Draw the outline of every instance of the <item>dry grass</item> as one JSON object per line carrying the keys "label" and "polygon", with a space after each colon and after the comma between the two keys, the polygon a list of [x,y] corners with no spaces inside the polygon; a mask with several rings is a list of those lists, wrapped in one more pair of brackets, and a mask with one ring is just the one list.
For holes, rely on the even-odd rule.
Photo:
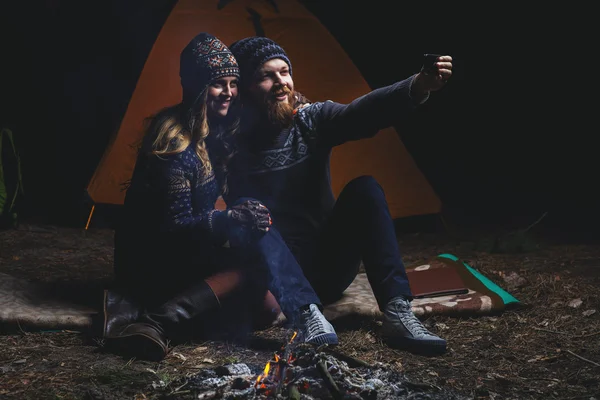
{"label": "dry grass", "polygon": [[[449,388],[472,398],[493,399],[526,399],[530,398],[589,399],[600,394],[600,300],[598,294],[600,279],[600,245],[545,245],[531,252],[493,254],[476,250],[477,246],[443,236],[402,236],[401,242],[405,263],[413,263],[443,252],[456,254],[524,302],[524,308],[493,316],[463,319],[438,317],[427,319],[426,325],[449,341],[449,351],[445,356],[428,358],[390,349],[381,342],[378,335],[379,324],[374,321],[358,321],[353,325],[338,326],[341,342],[338,351],[371,363],[376,361],[388,363],[413,381]],[[291,333],[277,327],[258,333],[246,346],[211,341],[178,346],[160,363],[124,359],[102,352],[102,347],[76,332],[21,332],[0,336],[0,398],[30,399],[150,399],[173,393],[185,378],[204,368],[236,361],[263,365]],[[99,280],[111,278],[112,234],[110,230],[87,231],[51,228],[46,231],[21,230],[0,232],[0,272],[38,281]]]}

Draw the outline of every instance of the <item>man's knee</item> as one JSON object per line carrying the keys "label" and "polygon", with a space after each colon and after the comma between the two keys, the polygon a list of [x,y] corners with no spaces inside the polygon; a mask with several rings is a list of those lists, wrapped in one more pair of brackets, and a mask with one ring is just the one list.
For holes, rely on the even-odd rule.
{"label": "man's knee", "polygon": [[357,195],[363,197],[369,197],[373,195],[386,196],[382,187],[373,176],[367,175],[363,175],[352,180],[345,186],[342,193],[352,193],[354,197]]}

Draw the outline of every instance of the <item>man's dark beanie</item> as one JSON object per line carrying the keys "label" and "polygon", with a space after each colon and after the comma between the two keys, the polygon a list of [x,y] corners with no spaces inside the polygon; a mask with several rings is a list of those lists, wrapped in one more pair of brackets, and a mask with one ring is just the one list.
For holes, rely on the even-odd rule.
{"label": "man's dark beanie", "polygon": [[259,67],[264,63],[275,58],[279,58],[283,60],[288,64],[291,76],[292,72],[292,65],[286,53],[282,47],[274,41],[265,37],[255,36],[239,40],[230,45],[229,48],[238,61],[241,75],[242,85],[251,82],[252,78]]}

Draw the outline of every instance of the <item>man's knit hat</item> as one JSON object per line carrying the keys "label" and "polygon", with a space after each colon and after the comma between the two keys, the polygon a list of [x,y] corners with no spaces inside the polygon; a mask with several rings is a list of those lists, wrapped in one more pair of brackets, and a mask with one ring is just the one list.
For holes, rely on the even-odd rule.
{"label": "man's knit hat", "polygon": [[180,75],[183,92],[183,103],[190,108],[195,102],[199,96],[213,80],[226,76],[232,76],[240,78],[240,73],[238,64],[236,59],[224,43],[214,36],[207,33],[200,33],[191,40],[183,50],[180,57]]}
{"label": "man's knit hat", "polygon": [[283,60],[288,64],[291,76],[292,72],[292,65],[286,53],[282,47],[274,41],[265,37],[255,36],[239,40],[230,45],[230,49],[237,60],[238,60],[242,76],[242,85],[251,82],[252,78],[259,67],[264,63],[272,59],[279,58]]}

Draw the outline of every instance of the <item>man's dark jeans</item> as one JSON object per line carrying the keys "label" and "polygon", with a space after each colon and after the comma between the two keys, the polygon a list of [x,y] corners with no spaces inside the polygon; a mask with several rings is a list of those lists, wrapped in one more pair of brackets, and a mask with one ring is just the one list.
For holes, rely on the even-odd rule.
{"label": "man's dark jeans", "polygon": [[271,229],[255,246],[269,270],[269,288],[274,295],[287,319],[293,318],[299,308],[304,305],[313,303],[318,305],[330,303],[338,299],[356,277],[362,259],[369,281],[381,310],[391,298],[401,295],[410,300],[412,296],[404,265],[402,261],[393,223],[383,190],[379,184],[371,176],[363,176],[350,181],[340,194],[330,216],[318,236],[285,241],[276,229]]}

